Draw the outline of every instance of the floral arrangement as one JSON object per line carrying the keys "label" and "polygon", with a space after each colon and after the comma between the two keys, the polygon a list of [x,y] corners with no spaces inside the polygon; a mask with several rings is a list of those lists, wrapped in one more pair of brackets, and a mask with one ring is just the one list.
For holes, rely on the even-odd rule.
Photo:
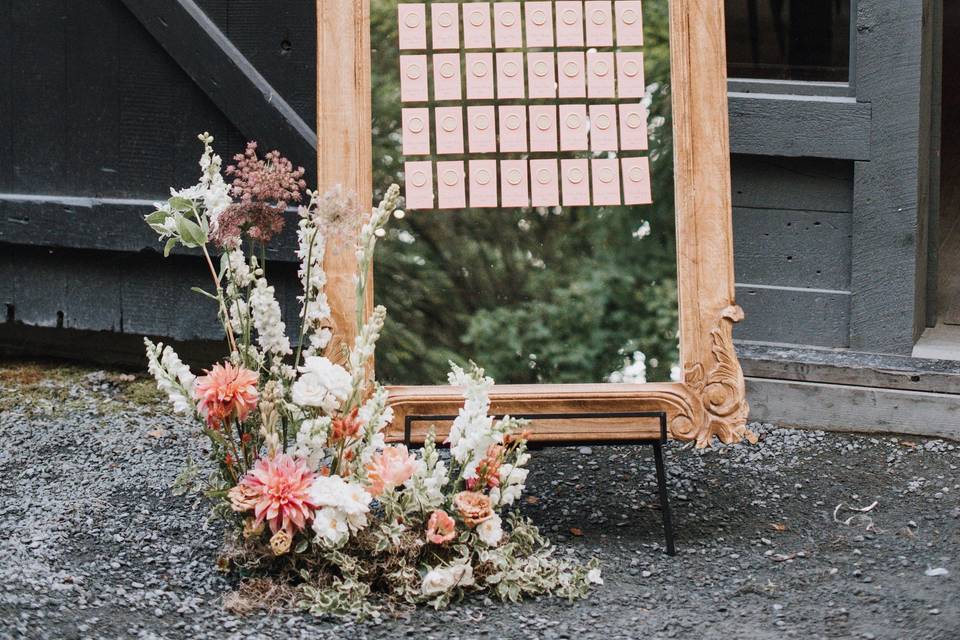
{"label": "floral arrangement", "polygon": [[[522,420],[490,418],[488,393],[493,381],[475,366],[468,371],[454,365],[448,380],[464,389],[465,402],[448,435],[449,456],[430,433],[419,453],[385,442],[384,430],[392,417],[385,388],[369,379],[368,368],[387,312],[378,306],[368,316],[358,309],[356,342],[337,348],[332,340],[323,260],[328,240],[341,241],[343,224],[362,224],[357,247],[356,300],[364,300],[374,247],[391,215],[400,217],[398,186],[392,185],[377,208],[366,217],[338,187],[321,196],[304,188],[303,172],[273,150],[260,159],[254,142],[224,171],[233,181],[226,183],[210,135],[204,133],[200,183],[177,191],[145,219],[165,243],[165,256],[177,245],[200,250],[209,268],[213,290],[195,289],[217,305],[230,354],[197,377],[169,347],[145,339],[148,368],[178,413],[192,417],[208,440],[215,471],[201,483],[193,464],[178,479],[179,487],[204,487],[216,514],[230,523],[223,567],[242,577],[232,604],[237,608],[296,604],[317,614],[376,616],[384,607],[428,603],[439,608],[469,592],[482,591],[505,600],[547,593],[573,598],[583,596],[591,583],[602,583],[595,560],[585,565],[559,558],[531,522],[504,510],[517,503],[524,489],[529,459]],[[290,342],[274,291],[266,277],[265,245],[282,230],[287,206],[297,203],[299,276],[303,289],[296,342]]]}

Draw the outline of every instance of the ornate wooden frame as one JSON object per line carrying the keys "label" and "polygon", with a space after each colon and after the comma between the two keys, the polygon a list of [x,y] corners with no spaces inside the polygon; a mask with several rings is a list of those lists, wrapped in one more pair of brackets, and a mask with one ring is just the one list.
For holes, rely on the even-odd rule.
{"label": "ornate wooden frame", "polygon": [[[735,303],[723,4],[714,0],[670,0],[670,23],[675,163],[676,214],[682,381],[673,383],[627,384],[499,385],[492,388],[492,410],[498,414],[553,414],[567,412],[614,412],[667,411],[670,437],[707,446],[714,436],[726,443],[754,437],[745,427],[748,412],[742,372],[733,347],[732,327],[744,314]],[[318,0],[318,185],[341,184],[359,194],[361,202],[372,202],[369,0]],[[660,428],[656,421],[590,420],[533,420],[531,440],[542,442],[624,441],[657,437]],[[395,417],[388,439],[401,440],[406,415],[455,415],[462,402],[460,389],[447,386],[400,386],[389,389]],[[351,328],[355,309],[353,252],[344,251],[327,255],[328,291],[335,329],[342,339],[352,341]],[[413,441],[424,438],[425,427],[413,430]],[[447,425],[437,423],[438,436]]]}

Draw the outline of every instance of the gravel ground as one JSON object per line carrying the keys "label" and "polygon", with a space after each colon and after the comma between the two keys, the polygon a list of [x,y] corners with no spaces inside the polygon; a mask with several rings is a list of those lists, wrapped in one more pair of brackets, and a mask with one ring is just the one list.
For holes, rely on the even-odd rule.
{"label": "gravel ground", "polygon": [[[673,559],[664,554],[650,450],[627,447],[556,449],[535,453],[524,511],[551,535],[563,553],[601,558],[605,583],[586,600],[571,604],[549,598],[509,606],[473,597],[443,613],[420,608],[411,618],[361,624],[316,619],[296,612],[238,618],[224,612],[221,600],[232,584],[213,567],[221,530],[206,522],[207,506],[195,497],[171,495],[170,484],[188,456],[199,449],[188,424],[168,417],[145,380],[100,371],[27,364],[0,364],[0,638],[434,638],[695,638],[699,639],[826,638],[960,639],[958,543],[960,539],[960,446],[940,440],[844,435],[753,425],[761,444],[702,451],[671,444],[666,454],[680,552]],[[866,514],[851,511],[877,502]]]}

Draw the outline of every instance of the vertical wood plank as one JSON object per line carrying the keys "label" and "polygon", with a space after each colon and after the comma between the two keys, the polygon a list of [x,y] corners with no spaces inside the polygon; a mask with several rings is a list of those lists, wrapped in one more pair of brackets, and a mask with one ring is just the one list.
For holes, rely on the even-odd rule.
{"label": "vertical wood plank", "polygon": [[[371,94],[369,0],[317,0],[317,157],[318,189],[322,192],[338,184],[356,195],[358,207],[368,213],[372,206]],[[362,220],[350,224],[350,233],[341,242],[329,242],[324,264],[328,277],[327,292],[333,317],[334,354],[338,343],[352,344],[355,333],[355,317],[357,306],[354,279],[356,273],[354,241]],[[371,276],[367,299],[362,301],[368,312],[372,305],[373,291]]]}

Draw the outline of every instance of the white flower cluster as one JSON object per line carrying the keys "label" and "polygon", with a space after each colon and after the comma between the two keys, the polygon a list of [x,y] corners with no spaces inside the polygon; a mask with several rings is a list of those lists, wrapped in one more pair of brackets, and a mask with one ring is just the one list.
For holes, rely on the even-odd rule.
{"label": "white flower cluster", "polygon": [[353,348],[350,352],[348,360],[349,368],[352,374],[352,385],[363,393],[366,386],[366,365],[372,358],[375,352],[376,343],[383,327],[386,316],[386,308],[379,305],[374,308],[373,312],[356,337]]}
{"label": "white flower cluster", "polygon": [[348,482],[338,475],[316,477],[310,489],[310,497],[312,502],[320,507],[316,511],[312,527],[316,535],[316,541],[331,547],[335,547],[347,539],[350,533],[358,531],[367,526],[367,517],[372,496],[356,483]]}
{"label": "white flower cluster", "polygon": [[490,406],[488,394],[493,382],[492,378],[483,376],[483,369],[477,368],[469,374],[456,365],[452,365],[452,370],[448,377],[451,385],[465,387],[464,394],[465,401],[452,425],[448,440],[452,456],[463,467],[462,478],[469,479],[477,477],[476,468],[485,456],[490,445],[503,442],[504,436],[503,430],[497,428],[492,417],[488,415]]}
{"label": "white flower cluster", "polygon": [[149,339],[144,338],[149,371],[156,379],[159,390],[166,393],[176,413],[183,414],[193,413],[195,409],[194,392],[195,377],[190,371],[189,367],[182,362],[174,350],[169,345],[165,346],[161,343],[154,344]]}
{"label": "white flower cluster", "polygon": [[290,342],[286,335],[286,329],[281,316],[280,306],[276,299],[274,287],[267,284],[266,278],[257,278],[250,295],[249,301],[259,346],[264,353],[282,357],[292,353]]}
{"label": "white flower cluster", "polygon": [[303,329],[308,341],[304,350],[305,355],[314,355],[322,352],[330,342],[332,334],[328,326],[331,312],[325,290],[327,279],[323,264],[326,239],[310,213],[316,202],[312,199],[310,208],[301,206],[299,210],[301,218],[298,229],[298,245],[297,254],[300,260],[300,265],[298,273],[305,294],[297,297],[301,304],[301,319],[304,325]]}
{"label": "white flower cluster", "polygon": [[304,364],[298,368],[301,374],[292,387],[292,400],[297,405],[311,407],[317,407],[331,414],[339,410],[352,392],[351,375],[342,367],[321,356],[311,356],[306,358]]}
{"label": "white flower cluster", "polygon": [[493,506],[500,506],[511,505],[520,498],[524,489],[529,470],[521,467],[530,461],[530,454],[525,452],[518,457],[515,464],[506,463],[501,466],[499,472],[499,486],[493,487],[490,491],[490,496]]}
{"label": "white flower cluster", "polygon": [[406,488],[410,491],[413,498],[412,502],[423,510],[431,510],[440,508],[447,502],[443,491],[448,482],[449,476],[449,471],[444,461],[440,460],[439,454],[436,449],[432,432],[425,441],[415,474],[405,483]]}
{"label": "white flower cluster", "polygon": [[305,460],[312,471],[317,472],[327,454],[326,446],[331,427],[332,421],[328,415],[320,418],[304,420],[300,425],[292,451],[292,455]]}
{"label": "white flower cluster", "polygon": [[467,587],[475,584],[472,566],[467,557],[447,566],[439,566],[432,569],[424,576],[421,589],[423,595],[427,596],[444,594],[456,587]]}
{"label": "white flower cluster", "polygon": [[213,152],[212,143],[214,139],[209,133],[205,132],[197,137],[204,143],[204,151],[199,162],[202,172],[200,184],[203,188],[200,196],[210,220],[212,228],[216,228],[217,218],[232,202],[230,195],[230,188],[225,182],[221,174],[222,161],[220,156]]}
{"label": "white flower cluster", "polygon": [[365,426],[364,447],[358,458],[360,464],[364,465],[368,463],[375,452],[382,449],[385,445],[385,437],[383,431],[393,418],[393,409],[387,405],[388,391],[382,386],[377,384],[369,398],[362,404],[358,411],[358,418]]}

